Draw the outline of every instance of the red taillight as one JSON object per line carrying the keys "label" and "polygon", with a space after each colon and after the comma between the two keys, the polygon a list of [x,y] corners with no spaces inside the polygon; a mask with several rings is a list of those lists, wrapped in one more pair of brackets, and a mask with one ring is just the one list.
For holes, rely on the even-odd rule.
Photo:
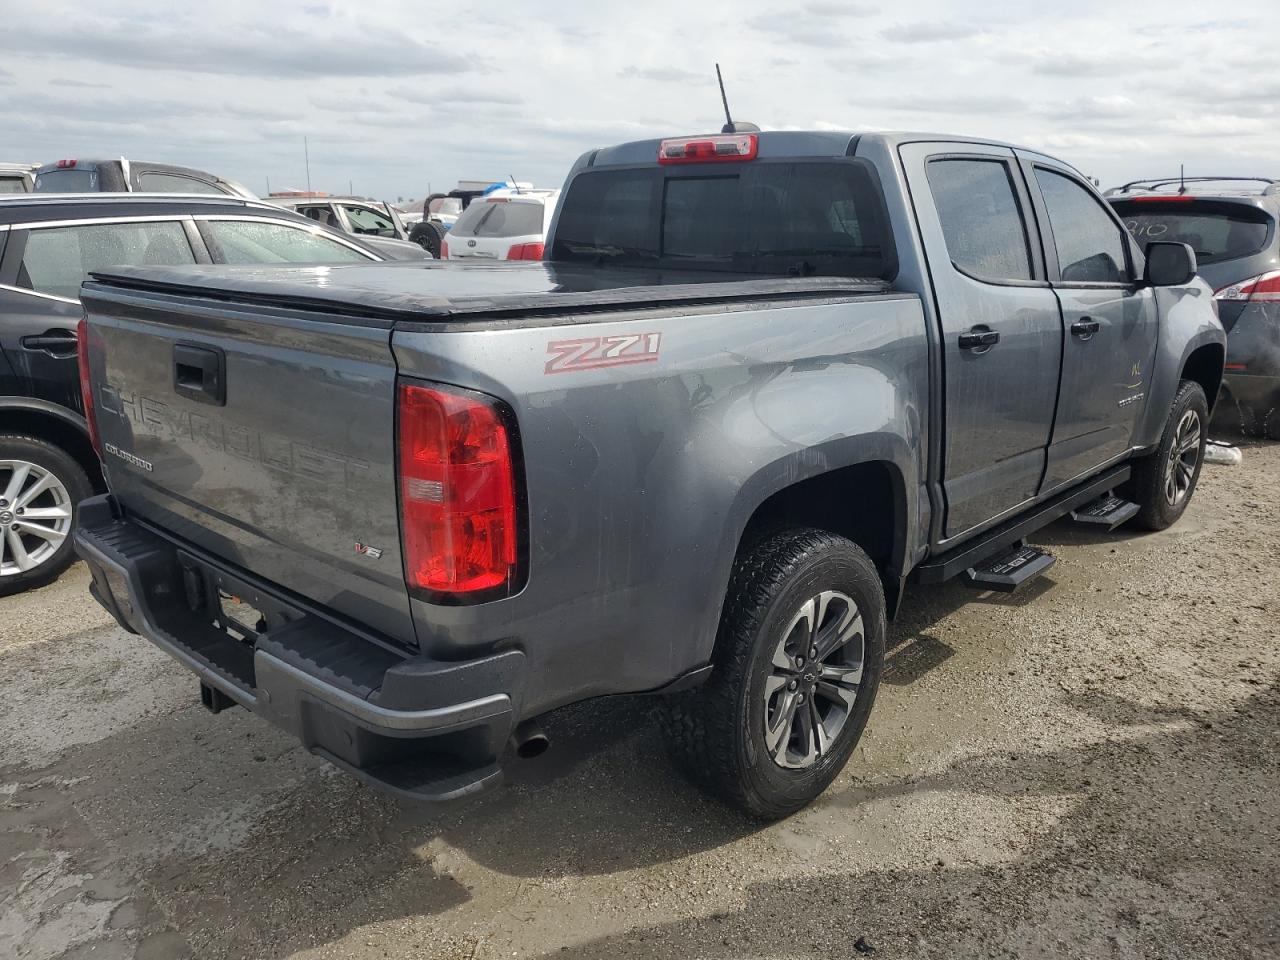
{"label": "red taillight", "polygon": [[83,315],[77,325],[77,353],[81,396],[90,439],[93,448],[101,459],[102,447],[97,423],[93,397],[89,360],[89,330],[87,320]]}
{"label": "red taillight", "polygon": [[1215,299],[1223,301],[1280,301],[1280,271],[1273,271],[1218,289],[1215,293]]}
{"label": "red taillight", "polygon": [[442,239],[440,246],[440,259],[449,259],[449,247],[446,239]]}
{"label": "red taillight", "polygon": [[758,151],[758,136],[754,134],[723,135],[669,139],[660,142],[658,157],[659,164],[748,161],[756,158]]}
{"label": "red taillight", "polygon": [[514,586],[517,570],[516,482],[509,430],[496,402],[473,394],[401,382],[398,401],[400,493],[405,570],[410,587],[443,593],[462,594]]}
{"label": "red taillight", "polygon": [[57,161],[56,166],[59,169],[71,169],[76,167],[77,161],[74,159],[64,159]]}
{"label": "red taillight", "polygon": [[508,249],[507,260],[543,260],[544,242],[532,242],[530,243],[514,244]]}

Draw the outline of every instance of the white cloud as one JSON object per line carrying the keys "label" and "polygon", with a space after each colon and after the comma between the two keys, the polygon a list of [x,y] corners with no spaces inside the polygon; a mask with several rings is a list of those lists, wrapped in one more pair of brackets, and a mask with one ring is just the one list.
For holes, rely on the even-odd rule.
{"label": "white cloud", "polygon": [[306,0],[300,3],[223,0],[214,7],[147,0],[98,0],[88,8],[71,0],[7,6],[0,41],[0,126],[5,154],[41,158],[122,154],[202,166],[256,187],[304,182],[302,140],[308,137],[313,185],[395,198],[447,187],[458,178],[509,176],[555,185],[584,150],[629,138],[715,131],[723,120],[712,64],[721,61],[734,118],[785,129],[908,129],[923,126],[1016,142],[1051,152],[1110,183],[1178,166],[1243,175],[1273,168],[1280,151],[1280,96],[1273,56],[1258,56],[1247,38],[1264,34],[1275,13],[1267,0],[1239,0],[1222,22],[1205,22],[1203,4],[1183,0],[1130,4],[1118,22],[1115,5],[1089,0],[1049,8],[1000,0],[960,7],[937,0],[903,0],[890,8],[816,0],[786,10],[767,0],[654,0],[644,5],[511,0],[492,16],[459,5],[425,8],[408,0]]}

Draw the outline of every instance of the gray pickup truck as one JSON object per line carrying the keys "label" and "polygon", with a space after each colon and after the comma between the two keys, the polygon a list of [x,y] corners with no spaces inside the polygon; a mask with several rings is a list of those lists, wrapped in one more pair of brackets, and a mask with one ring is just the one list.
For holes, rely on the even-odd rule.
{"label": "gray pickup truck", "polygon": [[1188,246],[1136,243],[1086,179],[1052,157],[998,143],[917,134],[738,133],[619,145],[586,153],[571,170],[543,263],[113,269],[84,284],[80,347],[84,393],[111,491],[80,506],[74,542],[93,573],[93,594],[117,619],[195,671],[209,709],[242,704],[295,734],[309,750],[380,787],[426,801],[470,796],[498,783],[504,765],[545,746],[537,718],[559,706],[610,694],[665,693],[672,749],[695,778],[754,816],[783,817],[816,797],[845,765],[868,719],[880,677],[887,627],[906,586],[962,578],[982,589],[1013,590],[1053,561],[1026,538],[1063,515],[1107,529],[1127,521],[1158,530],[1178,519],[1196,488],[1210,407],[1222,377],[1225,336]]}

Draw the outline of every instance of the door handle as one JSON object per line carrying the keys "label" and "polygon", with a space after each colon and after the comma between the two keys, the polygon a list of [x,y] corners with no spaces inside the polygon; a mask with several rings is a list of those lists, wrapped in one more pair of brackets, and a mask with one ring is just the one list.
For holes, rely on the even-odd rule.
{"label": "door handle", "polygon": [[958,341],[959,347],[966,350],[983,350],[988,349],[997,343],[1000,338],[999,332],[980,327],[976,327],[968,332],[961,334]]}
{"label": "door handle", "polygon": [[198,402],[221,406],[225,405],[225,355],[221,349],[187,344],[175,344],[173,354],[175,393]]}
{"label": "door handle", "polygon": [[51,329],[43,334],[22,337],[19,342],[23,348],[35,351],[41,351],[53,357],[63,358],[75,355],[77,347],[77,337],[72,331],[60,329]]}
{"label": "door handle", "polygon": [[1100,325],[1098,321],[1090,317],[1085,316],[1074,322],[1070,327],[1072,335],[1082,339],[1089,339],[1100,329]]}

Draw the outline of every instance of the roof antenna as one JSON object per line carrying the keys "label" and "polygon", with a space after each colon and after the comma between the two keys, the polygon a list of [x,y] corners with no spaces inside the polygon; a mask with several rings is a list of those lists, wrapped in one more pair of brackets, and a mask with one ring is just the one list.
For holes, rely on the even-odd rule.
{"label": "roof antenna", "polygon": [[734,122],[731,117],[723,80],[719,64],[715,63],[715,68],[726,119],[726,123],[723,126],[721,132],[725,134],[744,132],[759,132],[760,128],[753,123],[742,121]]}
{"label": "roof antenna", "polygon": [[722,133],[731,133],[735,132],[735,127],[731,117],[723,80],[719,64],[716,62],[715,68],[726,119],[726,123],[722,128]]}

